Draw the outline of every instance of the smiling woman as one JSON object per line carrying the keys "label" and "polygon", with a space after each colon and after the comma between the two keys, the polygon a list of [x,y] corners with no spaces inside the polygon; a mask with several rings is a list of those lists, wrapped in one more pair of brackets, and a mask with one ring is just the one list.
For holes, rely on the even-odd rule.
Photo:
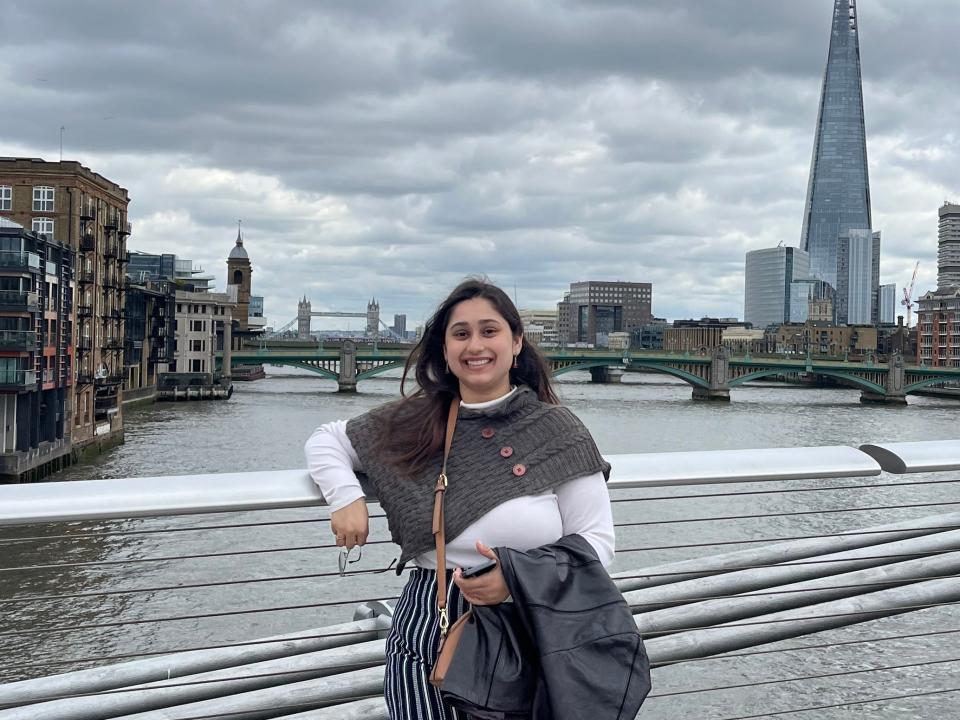
{"label": "smiling woman", "polygon": [[[318,428],[305,445],[308,467],[331,509],[331,525],[337,544],[347,549],[366,543],[369,517],[356,472],[368,475],[386,514],[393,541],[400,546],[399,570],[410,561],[416,566],[396,606],[387,648],[385,695],[392,718],[464,718],[428,680],[447,628],[471,606],[507,613],[526,612],[524,579],[502,569],[533,562],[524,578],[537,575],[537,590],[551,595],[550,566],[579,568],[555,587],[554,603],[582,611],[583,623],[569,625],[563,669],[540,673],[540,702],[562,707],[572,696],[589,697],[596,708],[602,708],[607,695],[618,712],[624,702],[638,706],[649,686],[645,655],[634,623],[627,617],[628,630],[610,641],[611,613],[629,613],[625,604],[607,603],[604,609],[585,606],[598,596],[577,584],[576,576],[596,589],[597,575],[610,582],[602,568],[614,560],[614,534],[606,482],[610,469],[581,421],[559,404],[551,386],[549,369],[535,345],[525,342],[518,310],[502,290],[480,278],[461,283],[438,308],[406,364],[404,382],[413,370],[419,388],[412,394],[346,422],[333,422]],[[492,560],[493,570],[465,578],[462,568]],[[505,717],[530,717],[533,693],[519,699],[524,705]],[[529,661],[538,665],[535,648]]]}

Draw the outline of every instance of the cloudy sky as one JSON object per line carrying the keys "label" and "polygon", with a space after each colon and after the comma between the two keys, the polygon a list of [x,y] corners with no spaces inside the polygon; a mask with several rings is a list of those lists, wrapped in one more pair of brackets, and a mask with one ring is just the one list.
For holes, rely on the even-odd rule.
{"label": "cloudy sky", "polygon": [[[131,190],[132,249],[190,257],[224,283],[226,259],[242,217],[256,293],[265,295],[267,318],[279,326],[296,315],[296,299],[306,293],[316,308],[361,312],[371,295],[380,299],[383,318],[404,311],[412,328],[464,274],[486,273],[528,307],[553,307],[571,281],[602,278],[654,283],[654,313],[662,317],[742,316],[744,252],[763,247],[798,244],[820,86],[828,45],[832,0],[491,0],[393,2],[292,0],[4,0],[0,20],[1,155],[58,158],[59,126],[64,125],[64,159],[76,159]],[[883,231],[882,281],[904,285],[920,259],[919,289],[936,284],[936,208],[947,198],[960,198],[960,75],[957,0],[860,0],[859,14],[874,225]]]}

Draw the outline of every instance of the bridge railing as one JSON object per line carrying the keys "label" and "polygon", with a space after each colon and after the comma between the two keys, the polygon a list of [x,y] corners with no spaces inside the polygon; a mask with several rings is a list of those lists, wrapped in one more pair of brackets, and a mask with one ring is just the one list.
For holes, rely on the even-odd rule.
{"label": "bridge railing", "polygon": [[[0,656],[0,720],[24,719],[257,717],[332,718],[386,717],[381,694],[384,641],[400,579],[382,573],[394,549],[385,538],[382,515],[372,512],[374,532],[358,571],[340,579],[327,523],[318,510],[289,511],[323,504],[305,471],[282,471],[0,486]],[[653,691],[643,717],[742,718],[821,707],[873,707],[883,698],[896,697],[896,714],[921,702],[924,709],[954,707],[957,699],[955,643],[960,597],[960,511],[960,494],[949,494],[960,482],[960,442],[929,442],[836,447],[614,455],[611,488],[618,534],[618,554],[629,568],[614,575],[644,634],[655,669]],[[90,556],[70,554],[85,542],[110,544],[109,552]],[[227,602],[249,586],[263,589],[248,607]],[[263,549],[268,532],[292,529],[285,542]],[[159,537],[173,550],[134,544],[145,537]],[[187,599],[165,612],[164,594]],[[63,558],[37,554],[52,542]],[[42,624],[23,617],[42,607]],[[830,630],[831,634],[798,642],[794,638]],[[264,622],[266,617],[289,617],[291,624]],[[204,629],[219,622],[229,625],[218,633]],[[272,559],[293,554],[299,559],[285,564]],[[116,582],[100,583],[107,572],[117,572]],[[299,580],[298,593],[284,588]],[[163,630],[178,625],[191,631]]]}

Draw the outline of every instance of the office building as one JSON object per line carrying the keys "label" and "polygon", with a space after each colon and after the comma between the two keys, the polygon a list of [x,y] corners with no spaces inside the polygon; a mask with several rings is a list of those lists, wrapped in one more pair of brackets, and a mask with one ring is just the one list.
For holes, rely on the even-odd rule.
{"label": "office building", "polygon": [[840,234],[837,246],[837,280],[835,302],[835,316],[837,325],[864,325],[875,324],[878,317],[875,304],[879,288],[879,259],[880,237],[879,233],[872,233],[867,229],[850,229]]}
{"label": "office building", "polygon": [[571,284],[569,290],[557,307],[558,342],[562,345],[576,345],[606,347],[610,332],[629,332],[651,321],[652,287],[651,283],[634,283],[615,281],[584,281]]}
{"label": "office building", "polygon": [[822,86],[801,236],[801,247],[810,254],[810,275],[837,288],[838,248],[840,236],[852,229],[872,229],[872,223],[864,119],[856,0],[835,0],[828,55]]}
{"label": "office building", "polygon": [[745,273],[744,320],[758,328],[781,324],[790,320],[794,301],[793,296],[795,292],[804,293],[805,287],[794,287],[795,281],[808,278],[809,266],[809,254],[799,248],[781,247],[756,250],[746,253]]}
{"label": "office building", "polygon": [[937,367],[960,367],[960,286],[949,286],[926,294],[918,300],[917,325],[918,340],[917,357],[918,362]]}
{"label": "office building", "polygon": [[558,313],[557,309],[520,309],[519,314],[526,334],[531,326],[538,326],[541,328],[540,337],[538,344],[542,346],[552,347],[558,345],[558,330],[557,325]]}
{"label": "office building", "polygon": [[946,202],[938,210],[939,221],[938,230],[938,288],[960,287],[960,205]]}
{"label": "office building", "polygon": [[126,189],[74,161],[46,162],[38,158],[8,158],[0,158],[0,215],[76,251],[74,302],[75,312],[69,320],[74,323],[75,381],[67,412],[71,423],[70,436],[74,449],[93,445],[100,448],[123,440],[121,385],[124,375],[123,349],[126,243],[132,229],[127,219],[129,196]]}
{"label": "office building", "polygon": [[879,286],[877,303],[879,310],[879,324],[886,325],[893,325],[896,321],[896,284],[885,284]]}

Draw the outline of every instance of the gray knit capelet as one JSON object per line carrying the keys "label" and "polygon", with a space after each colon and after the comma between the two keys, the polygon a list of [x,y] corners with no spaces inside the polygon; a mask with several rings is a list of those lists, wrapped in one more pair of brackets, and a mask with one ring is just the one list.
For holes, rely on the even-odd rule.
{"label": "gray knit capelet", "polygon": [[[600,472],[609,479],[610,466],[601,456],[590,434],[577,417],[565,407],[542,402],[529,387],[521,386],[503,402],[489,408],[475,409],[461,407],[447,469],[449,484],[445,500],[446,538],[453,540],[470,525],[499,504],[522,496],[545,493],[569,480]],[[431,530],[434,488],[442,460],[441,451],[419,476],[411,478],[398,475],[395,468],[385,463],[375,449],[387,413],[395,406],[388,405],[348,420],[346,432],[386,514],[393,542],[402,547],[398,571],[408,560],[435,548]]]}

